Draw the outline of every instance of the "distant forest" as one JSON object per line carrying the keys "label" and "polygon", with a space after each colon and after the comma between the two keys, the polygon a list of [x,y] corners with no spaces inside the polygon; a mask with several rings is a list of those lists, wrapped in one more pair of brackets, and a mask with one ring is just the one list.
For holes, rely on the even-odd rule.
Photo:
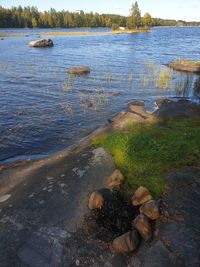
{"label": "distant forest", "polygon": [[[41,12],[35,7],[26,7],[22,8],[21,6],[17,7],[13,7],[9,9],[0,6],[0,28],[64,28],[87,27],[111,27],[114,25],[118,25],[122,27],[125,27],[131,23],[129,23],[130,17],[123,16],[110,14],[86,13],[82,11],[75,12],[61,11],[56,11],[55,9],[51,9],[48,11]],[[146,12],[148,20],[148,27],[161,26],[200,26],[200,22],[189,22],[172,20],[168,20],[157,18],[153,18]],[[141,27],[145,26],[145,15],[141,18],[139,26]]]}

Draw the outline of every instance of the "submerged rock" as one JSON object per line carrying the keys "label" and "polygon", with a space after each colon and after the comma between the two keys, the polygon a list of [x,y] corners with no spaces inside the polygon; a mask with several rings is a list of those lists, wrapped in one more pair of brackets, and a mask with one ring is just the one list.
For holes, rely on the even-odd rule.
{"label": "submerged rock", "polygon": [[138,234],[136,230],[132,230],[134,231],[130,231],[114,239],[113,244],[113,248],[116,252],[121,253],[128,253],[132,252],[137,249],[137,248],[139,244],[139,238]]}
{"label": "submerged rock", "polygon": [[119,92],[111,92],[111,95],[116,97],[117,96],[121,95],[120,94]]}
{"label": "submerged rock", "polygon": [[152,231],[150,223],[145,215],[141,214],[139,215],[134,219],[132,224],[138,231],[141,235],[145,242],[146,241],[150,241],[152,237]]}
{"label": "submerged rock", "polygon": [[159,207],[156,201],[155,200],[151,200],[149,201],[144,203],[140,208],[140,212],[148,217],[149,219],[154,220],[155,220],[159,218]]}
{"label": "submerged rock", "polygon": [[29,42],[29,47],[52,47],[54,45],[52,40],[50,39],[40,39],[42,40],[38,40]]}
{"label": "submerged rock", "polygon": [[103,205],[104,201],[104,199],[101,193],[97,191],[96,191],[92,193],[89,198],[88,206],[90,210],[96,209],[100,209]]}
{"label": "submerged rock", "polygon": [[153,199],[152,198],[152,197],[149,191],[146,187],[140,186],[135,192],[135,193],[132,198],[132,203],[134,206],[138,206],[141,205],[146,202]]}
{"label": "submerged rock", "polygon": [[107,187],[112,189],[113,188],[118,187],[122,184],[124,180],[124,176],[123,175],[119,170],[115,170],[112,174],[112,175],[108,177],[106,183]]}
{"label": "submerged rock", "polygon": [[77,75],[81,75],[90,73],[90,68],[85,66],[76,66],[78,67],[73,67],[68,69],[67,72],[68,74]]}

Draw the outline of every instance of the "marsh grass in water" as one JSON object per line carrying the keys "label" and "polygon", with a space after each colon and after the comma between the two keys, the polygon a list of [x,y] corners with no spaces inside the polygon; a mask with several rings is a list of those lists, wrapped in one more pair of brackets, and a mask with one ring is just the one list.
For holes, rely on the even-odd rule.
{"label": "marsh grass in water", "polygon": [[172,83],[173,75],[173,71],[168,68],[168,67],[159,66],[151,62],[146,62],[140,76],[141,84],[144,89],[148,88],[149,86],[152,87],[165,90],[168,89],[172,89],[173,85]]}
{"label": "marsh grass in water", "polygon": [[[65,106],[62,102],[63,111],[71,116],[73,114],[72,110],[75,110],[77,106],[80,106],[83,112],[89,111],[98,111],[106,107],[114,96],[125,93],[127,89],[131,90],[134,92],[141,88],[146,89],[159,89],[164,91],[162,92],[169,92],[169,90],[175,91],[178,98],[182,96],[186,97],[195,91],[198,92],[194,95],[199,97],[199,87],[197,82],[195,89],[193,89],[194,77],[189,74],[180,73],[165,66],[156,65],[154,62],[145,62],[142,69],[139,77],[134,72],[134,70],[130,70],[127,74],[123,75],[115,73],[108,69],[103,70],[102,76],[95,75],[81,76],[67,75],[66,79],[61,84],[61,90],[66,94],[63,99],[67,101]],[[88,88],[88,81],[92,84]],[[114,93],[113,88],[117,88]],[[75,97],[72,99],[73,92]]]}
{"label": "marsh grass in water", "polygon": [[140,77],[140,83],[142,88],[145,89],[151,88],[160,89],[164,91],[170,91],[174,90],[176,94],[176,96],[181,97],[181,96],[186,97],[187,97],[194,92],[193,88],[195,77],[189,73],[183,73],[169,68],[165,66],[161,66],[157,65],[152,62],[145,62],[144,67],[141,72]]}
{"label": "marsh grass in water", "polygon": [[158,124],[140,125],[135,125],[128,130],[120,131],[105,135],[103,135],[93,142],[102,146],[113,155],[116,165],[123,173],[127,179],[126,180],[125,188],[131,193],[135,191],[137,187],[142,185],[148,187],[155,197],[158,197],[162,192],[164,188],[164,176],[169,171],[182,166],[200,166],[200,142],[199,138],[200,134],[200,122],[199,118],[174,120],[167,120],[156,123]]}
{"label": "marsh grass in water", "polygon": [[64,93],[65,92],[71,92],[73,90],[74,86],[74,79],[73,75],[69,75],[67,78],[67,80],[66,80],[62,83],[61,87]]}

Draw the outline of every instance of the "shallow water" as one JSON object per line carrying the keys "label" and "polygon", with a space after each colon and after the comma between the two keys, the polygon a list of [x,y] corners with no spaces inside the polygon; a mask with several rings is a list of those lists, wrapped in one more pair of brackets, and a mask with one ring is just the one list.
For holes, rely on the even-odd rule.
{"label": "shallow water", "polygon": [[[56,31],[52,29],[40,30],[8,29],[0,29],[0,33],[27,33],[28,37],[11,37],[0,40],[0,164],[17,161],[15,160],[41,158],[63,149],[85,136],[92,130],[105,123],[109,117],[126,107],[127,103],[134,99],[143,99],[148,109],[153,110],[155,98],[164,97],[186,97],[198,102],[192,85],[198,76],[175,73],[166,69],[164,85],[157,81],[158,76],[162,77],[161,69],[165,69],[163,65],[177,58],[183,58],[200,61],[200,28],[195,27],[187,28],[180,28],[155,28],[149,33],[141,33],[129,35],[66,36],[51,36],[55,47],[41,49],[29,48],[28,42],[43,37],[42,32]],[[91,67],[91,74],[80,77],[74,77],[67,75],[67,68],[77,65],[85,65]],[[166,84],[166,76],[170,76]],[[105,31],[105,29],[98,29],[98,31]]]}

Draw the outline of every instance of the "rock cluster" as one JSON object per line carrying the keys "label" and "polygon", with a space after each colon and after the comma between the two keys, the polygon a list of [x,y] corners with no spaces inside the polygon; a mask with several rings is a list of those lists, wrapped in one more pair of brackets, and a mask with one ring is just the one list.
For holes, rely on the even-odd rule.
{"label": "rock cluster", "polygon": [[29,47],[33,47],[37,48],[44,47],[52,47],[54,45],[52,40],[50,39],[40,39],[42,40],[38,40],[29,42]]}
{"label": "rock cluster", "polygon": [[[112,248],[115,252],[120,253],[129,253],[135,251],[139,246],[141,239],[147,242],[151,241],[153,232],[152,227],[152,221],[159,219],[159,207],[156,201],[152,197],[148,189],[142,186],[140,186],[135,192],[133,196],[131,201],[132,205],[132,208],[138,210],[137,216],[130,223],[130,227],[129,231],[122,234],[114,239],[112,243]],[[106,196],[101,192],[104,192],[100,190],[92,193],[89,198],[88,206],[90,210],[102,209],[106,201]],[[108,177],[106,181],[106,187],[108,188],[103,190],[110,190],[109,193],[113,190],[119,189],[123,182],[124,182],[124,178],[122,174],[119,170],[115,170],[110,177]]]}

